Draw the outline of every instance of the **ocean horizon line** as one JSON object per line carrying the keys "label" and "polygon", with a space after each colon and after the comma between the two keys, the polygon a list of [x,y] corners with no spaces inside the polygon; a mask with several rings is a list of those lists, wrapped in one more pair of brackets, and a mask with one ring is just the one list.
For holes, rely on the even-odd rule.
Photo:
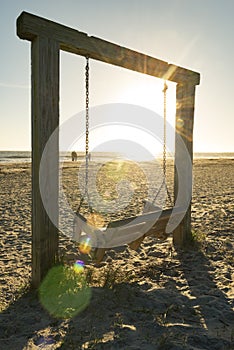
{"label": "ocean horizon line", "polygon": [[[0,151],[0,163],[6,163],[27,162],[31,162],[31,151],[7,151],[3,150],[5,151]],[[193,159],[217,159],[221,158],[234,159],[234,152],[193,152]],[[93,151],[95,152],[91,152],[92,158],[96,160],[104,160],[119,159],[124,158],[124,155],[119,152],[97,152]],[[67,161],[71,160],[71,151],[60,151],[60,160]],[[78,159],[85,157],[85,151],[76,151]],[[162,158],[162,153],[158,153],[154,155],[155,159]],[[168,152],[168,158],[173,158],[174,156],[173,152]]]}

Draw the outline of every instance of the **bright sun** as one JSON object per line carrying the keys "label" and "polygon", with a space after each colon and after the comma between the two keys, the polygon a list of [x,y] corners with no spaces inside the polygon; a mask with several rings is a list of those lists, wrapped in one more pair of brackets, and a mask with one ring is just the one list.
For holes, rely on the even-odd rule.
{"label": "bright sun", "polygon": [[[157,139],[148,132],[137,127],[129,125],[102,125],[89,131],[89,148],[91,152],[116,152],[127,158],[135,161],[148,160],[152,160],[153,159],[163,152],[163,148],[162,139]],[[164,109],[164,99],[163,90],[164,82],[163,80],[141,74],[137,74],[128,84],[123,84],[114,98],[114,102],[130,104],[140,106],[148,109],[163,117]],[[176,108],[175,84],[170,82],[168,84],[167,97],[167,120],[174,128]],[[85,136],[84,134],[71,146],[77,150],[84,150],[85,140]],[[101,146],[106,144],[106,148]],[[169,153],[172,150],[168,149]]]}

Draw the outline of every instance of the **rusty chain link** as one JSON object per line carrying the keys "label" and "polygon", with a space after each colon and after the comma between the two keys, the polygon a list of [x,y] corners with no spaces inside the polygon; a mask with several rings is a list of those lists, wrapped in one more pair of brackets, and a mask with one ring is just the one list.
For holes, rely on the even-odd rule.
{"label": "rusty chain link", "polygon": [[163,91],[164,97],[164,114],[163,112],[164,117],[164,121],[163,140],[163,169],[164,181],[167,193],[167,196],[171,205],[173,204],[171,196],[167,186],[166,180],[167,178],[167,137],[167,129],[166,125],[167,121],[167,91],[168,87],[166,83],[166,81],[164,81],[164,87],[162,91]]}
{"label": "rusty chain link", "polygon": [[89,58],[87,55],[86,59],[85,76],[85,92],[86,96],[85,101],[85,115],[86,123],[85,127],[86,129],[85,133],[86,137],[85,142],[85,156],[86,164],[85,183],[85,191],[87,196],[88,194],[88,171],[89,151]]}

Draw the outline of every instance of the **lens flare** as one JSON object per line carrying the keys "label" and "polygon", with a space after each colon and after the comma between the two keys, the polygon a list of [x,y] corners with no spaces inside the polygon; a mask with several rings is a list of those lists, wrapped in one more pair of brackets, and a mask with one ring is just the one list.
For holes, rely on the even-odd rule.
{"label": "lens flare", "polygon": [[90,253],[92,248],[90,243],[91,239],[88,237],[84,237],[86,238],[81,239],[81,241],[79,245],[79,251],[84,254],[88,254]]}
{"label": "lens flare", "polygon": [[[91,296],[91,290],[86,282],[85,275],[82,273],[77,273],[73,267],[60,265],[54,267],[49,271],[39,287],[39,298],[42,305],[53,317],[61,319],[66,319],[71,318],[75,316],[86,308],[89,304]],[[83,266],[80,261],[77,265]]]}
{"label": "lens flare", "polygon": [[75,271],[75,272],[80,273],[82,273],[84,270],[84,262],[82,260],[78,260],[74,263],[73,267]]}

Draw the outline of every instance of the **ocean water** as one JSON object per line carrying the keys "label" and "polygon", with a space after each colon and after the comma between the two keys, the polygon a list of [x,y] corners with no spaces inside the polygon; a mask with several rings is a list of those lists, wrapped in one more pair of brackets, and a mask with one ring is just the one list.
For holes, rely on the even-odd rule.
{"label": "ocean water", "polygon": [[[0,164],[7,163],[24,163],[31,162],[31,151],[0,151]],[[100,161],[107,160],[116,159],[120,158],[120,154],[112,152],[95,152],[97,153],[91,155],[95,160],[96,161]],[[60,155],[60,161],[64,162],[69,161],[71,161],[71,153],[69,152],[61,152]],[[78,160],[84,160],[85,156],[84,152],[77,152]]]}
{"label": "ocean water", "polygon": [[195,152],[194,155],[194,159],[226,159],[232,159],[234,158],[234,154],[233,152],[213,153],[199,152]]}
{"label": "ocean water", "polygon": [[0,163],[10,163],[31,162],[31,152],[29,151],[0,151]]}
{"label": "ocean water", "polygon": [[[0,151],[0,164],[7,163],[12,163],[31,162],[31,152],[29,151]],[[233,159],[234,157],[234,153],[230,152],[229,153],[225,152],[226,153],[194,153],[194,158],[197,159]],[[99,160],[101,161],[111,159],[117,159],[121,158],[121,155],[117,153],[111,152],[106,152],[100,153],[101,152],[93,154],[92,153],[92,157],[97,161]],[[70,161],[71,159],[71,154],[67,152],[62,152],[60,155],[60,160],[63,161]],[[78,152],[78,160],[84,160],[84,153],[82,152]]]}

